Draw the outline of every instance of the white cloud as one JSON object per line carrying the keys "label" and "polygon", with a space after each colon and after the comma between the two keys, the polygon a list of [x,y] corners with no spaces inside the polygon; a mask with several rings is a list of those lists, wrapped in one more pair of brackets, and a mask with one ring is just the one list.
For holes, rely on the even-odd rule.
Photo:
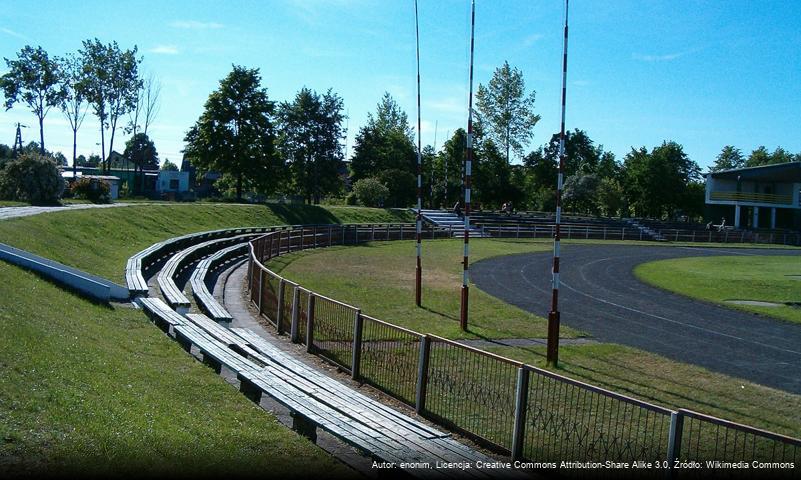
{"label": "white cloud", "polygon": [[544,35],[539,33],[535,33],[528,36],[523,40],[523,44],[525,47],[529,47],[533,45],[535,43],[545,37],[544,36]]}
{"label": "white cloud", "polygon": [[158,54],[171,55],[175,55],[179,53],[179,49],[173,45],[158,45],[148,50],[151,53]]}
{"label": "white cloud", "polygon": [[0,27],[0,32],[4,33],[7,35],[15,37],[24,40],[28,41],[32,41],[32,39],[31,38],[19,33],[15,31],[4,27]]}
{"label": "white cloud", "polygon": [[191,20],[181,20],[175,21],[168,25],[174,28],[185,29],[199,30],[220,29],[224,27],[224,25],[216,22],[203,22]]}
{"label": "white cloud", "polygon": [[632,59],[636,60],[648,62],[654,62],[669,61],[674,60],[686,55],[686,52],[678,52],[674,53],[660,55],[645,55],[636,53],[632,54]]}

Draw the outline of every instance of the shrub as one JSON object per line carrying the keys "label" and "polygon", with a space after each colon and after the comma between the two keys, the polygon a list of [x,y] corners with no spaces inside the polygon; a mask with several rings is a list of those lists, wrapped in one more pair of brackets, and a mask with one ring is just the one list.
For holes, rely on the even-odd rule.
{"label": "shrub", "polygon": [[358,198],[354,192],[351,192],[346,196],[345,201],[345,205],[352,206],[358,205]]}
{"label": "shrub", "polygon": [[370,207],[383,207],[385,199],[389,196],[389,189],[376,178],[367,178],[356,181],[353,187],[353,192],[356,196],[362,205]]}
{"label": "shrub", "polygon": [[110,192],[110,188],[109,183],[101,179],[89,178],[79,178],[72,184],[71,189],[72,194],[77,198],[87,199],[93,203],[111,203]]}
{"label": "shrub", "polygon": [[22,154],[18,158],[8,162],[0,175],[0,196],[10,200],[26,201],[32,204],[58,204],[63,191],[65,183],[61,176],[61,171],[56,162],[52,157],[31,152]]}
{"label": "shrub", "polygon": [[387,169],[378,174],[377,179],[388,188],[389,192],[385,199],[384,206],[389,207],[408,207],[416,202],[417,194],[417,181],[416,176],[406,171],[395,169]]}

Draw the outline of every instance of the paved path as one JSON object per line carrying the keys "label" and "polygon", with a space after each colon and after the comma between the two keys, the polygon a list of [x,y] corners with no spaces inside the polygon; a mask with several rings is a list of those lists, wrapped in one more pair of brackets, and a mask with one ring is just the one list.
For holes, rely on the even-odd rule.
{"label": "paved path", "polygon": [[141,203],[113,203],[111,204],[67,204],[63,206],[29,206],[7,207],[0,207],[0,220],[29,216],[44,213],[58,212],[98,208],[111,208],[138,205],[144,205]]}
{"label": "paved path", "polygon": [[[633,268],[643,262],[677,257],[723,255],[778,255],[801,256],[801,250],[787,250],[661,247],[613,245],[571,246],[563,246],[560,299],[562,323],[592,334],[596,340],[632,346],[670,358],[801,395],[801,325],[792,324],[695,300],[643,284],[633,274]],[[472,266],[472,279],[479,288],[510,303],[542,316],[548,316],[551,289],[551,253],[504,256],[482,261]]]}

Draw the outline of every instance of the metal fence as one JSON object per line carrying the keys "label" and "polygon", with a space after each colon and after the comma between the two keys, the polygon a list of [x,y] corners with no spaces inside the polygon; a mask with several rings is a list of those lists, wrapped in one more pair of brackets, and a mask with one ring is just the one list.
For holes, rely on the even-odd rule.
{"label": "metal fence", "polygon": [[[413,238],[414,225],[348,225],[344,226],[290,227],[276,230],[250,242],[249,289],[251,301],[280,333],[289,332],[292,340],[351,374],[352,378],[371,384],[416,409],[419,413],[515,459],[576,462],[633,461],[659,462],[660,469],[642,473],[657,473],[672,469],[674,461],[711,463],[708,468],[716,468],[715,462],[760,464],[763,468],[801,463],[801,440],[682,409],[674,411],[436,336],[422,334],[362,314],[359,309],[311,291],[268,270],[263,263],[278,255],[303,249],[369,241]],[[698,470],[680,470],[673,473],[684,477]],[[582,469],[564,471],[569,476],[582,475]],[[443,229],[431,236],[448,236]]]}

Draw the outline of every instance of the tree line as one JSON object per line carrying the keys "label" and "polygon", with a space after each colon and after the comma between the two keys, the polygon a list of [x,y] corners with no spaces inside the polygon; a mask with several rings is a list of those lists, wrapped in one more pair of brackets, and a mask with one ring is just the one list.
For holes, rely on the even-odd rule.
{"label": "tree line", "polygon": [[[140,67],[143,58],[139,56],[137,47],[122,49],[116,42],[104,43],[96,38],[83,41],[81,49],[76,53],[69,53],[61,57],[51,55],[41,47],[24,46],[17,54],[15,59],[4,58],[8,70],[0,79],[0,89],[4,96],[4,104],[7,110],[19,104],[28,108],[37,117],[39,133],[38,147],[40,155],[48,155],[45,140],[45,119],[52,109],[59,109],[68,122],[73,134],[73,147],[72,158],[74,166],[98,166],[106,173],[111,167],[109,160],[119,130],[131,136],[126,145],[126,156],[132,160],[135,169],[143,170],[159,165],[155,148],[146,133],[158,114],[160,103],[160,84],[153,76],[143,76]],[[77,134],[90,110],[98,121],[101,148],[99,158],[77,156]]]}

